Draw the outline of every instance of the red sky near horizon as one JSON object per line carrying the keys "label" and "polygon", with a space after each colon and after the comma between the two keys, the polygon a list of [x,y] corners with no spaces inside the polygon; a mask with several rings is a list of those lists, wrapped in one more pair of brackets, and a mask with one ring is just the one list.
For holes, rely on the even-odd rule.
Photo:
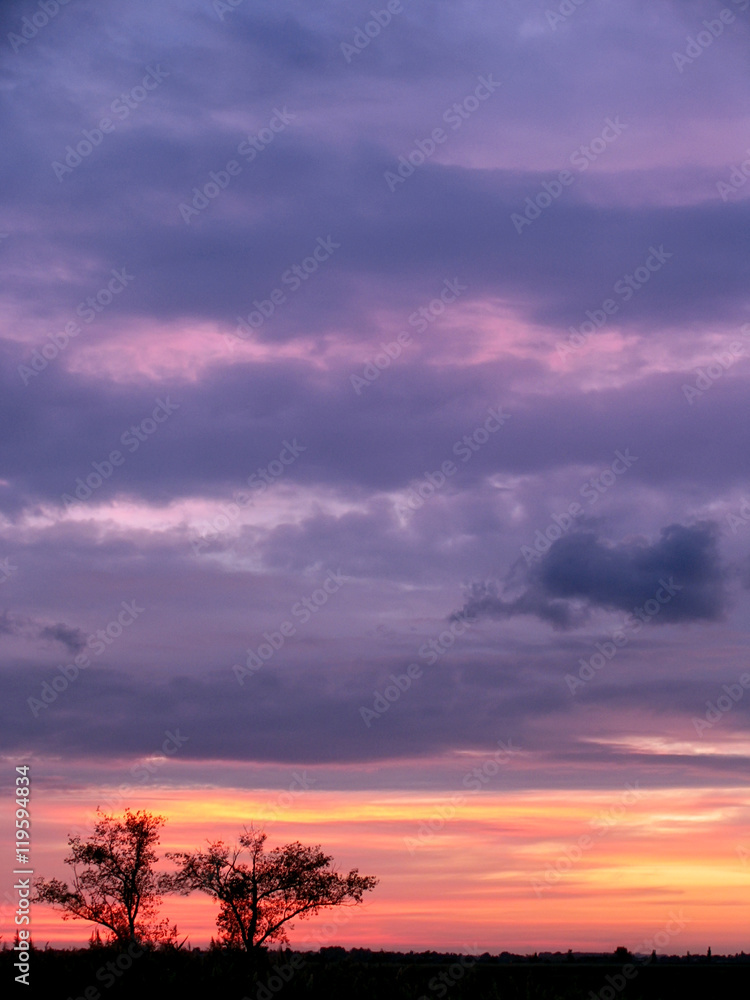
{"label": "red sky near horizon", "polygon": [[[683,791],[641,788],[633,784],[618,791],[502,791],[494,788],[439,793],[319,791],[312,787],[283,798],[241,790],[152,788],[121,803],[167,816],[159,850],[190,850],[214,840],[234,841],[250,818],[274,814],[279,818],[258,824],[269,832],[268,849],[294,840],[322,846],[340,872],[354,867],[381,880],[362,906],[328,910],[309,920],[297,920],[289,934],[291,946],[299,949],[335,945],[404,950],[512,951],[573,950],[611,951],[622,943],[631,950],[673,953],[745,950],[750,874],[747,839],[742,841],[750,805],[747,791],[735,788]],[[46,877],[71,875],[62,860],[68,834],[80,831],[85,837],[92,800],[90,793],[52,795],[36,813],[35,870]],[[215,931],[216,903],[196,893],[189,897],[165,897],[162,911],[193,946],[206,946]],[[94,924],[65,920],[49,907],[36,906],[32,912],[34,940],[58,946],[85,945]]]}

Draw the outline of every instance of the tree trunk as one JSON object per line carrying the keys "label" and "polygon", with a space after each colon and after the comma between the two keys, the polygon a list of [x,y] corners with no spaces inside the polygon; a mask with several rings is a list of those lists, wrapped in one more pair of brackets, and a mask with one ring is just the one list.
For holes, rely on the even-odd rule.
{"label": "tree trunk", "polygon": [[262,945],[250,945],[248,948],[248,955],[249,961],[254,972],[260,977],[267,976],[270,970],[270,965],[268,953],[268,949]]}

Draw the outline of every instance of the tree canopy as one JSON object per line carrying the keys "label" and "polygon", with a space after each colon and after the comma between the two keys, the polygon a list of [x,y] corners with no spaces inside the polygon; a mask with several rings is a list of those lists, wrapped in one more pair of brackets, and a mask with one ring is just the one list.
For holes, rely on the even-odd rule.
{"label": "tree canopy", "polygon": [[319,846],[309,847],[296,842],[265,852],[266,833],[245,827],[238,844],[232,847],[221,841],[210,843],[207,850],[168,853],[168,857],[180,865],[173,884],[182,893],[198,890],[206,893],[220,902],[217,924],[223,943],[252,951],[263,947],[266,943],[287,941],[286,931],[294,917],[309,917],[326,907],[359,904],[365,892],[374,888],[378,880],[372,876],[360,876],[357,868],[341,875],[331,867],[332,856],[324,854]]}
{"label": "tree canopy", "polygon": [[47,880],[40,878],[35,879],[36,901],[50,904],[63,912],[63,918],[88,920],[106,928],[112,941],[127,942],[136,940],[151,943],[170,943],[176,938],[177,930],[165,920],[156,920],[162,893],[171,888],[169,876],[157,874],[153,869],[158,858],[155,850],[165,818],[147,812],[126,810],[123,818],[99,813],[101,818],[95,823],[93,835],[85,841],[78,835],[67,838],[72,852],[64,861],[73,867],[72,886],[58,879]]}

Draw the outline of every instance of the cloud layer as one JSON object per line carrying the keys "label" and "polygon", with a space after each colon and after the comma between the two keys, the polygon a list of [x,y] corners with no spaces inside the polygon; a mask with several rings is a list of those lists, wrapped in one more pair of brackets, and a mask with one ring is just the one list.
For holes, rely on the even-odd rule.
{"label": "cloud layer", "polygon": [[[190,732],[188,760],[340,764],[356,788],[362,763],[427,761],[486,746],[514,730],[532,755],[522,781],[590,784],[623,759],[677,785],[725,772],[745,781],[734,745],[748,733],[744,701],[715,726],[711,760],[697,747],[694,720],[745,670],[748,554],[748,190],[740,165],[747,159],[747,16],[738,2],[720,38],[688,63],[674,57],[722,6],[667,1],[584,5],[554,24],[544,3],[411,2],[358,49],[372,5],[260,0],[223,13],[197,0],[119,5],[78,0],[25,38],[26,3],[3,5],[2,125],[11,136],[3,169],[0,253],[0,649],[8,695],[2,751],[111,759],[150,752],[168,725]],[[638,608],[647,617],[610,665],[573,695],[565,681]],[[670,739],[670,767],[648,740]],[[395,676],[414,682],[390,702]],[[123,606],[145,609],[124,626]]]}

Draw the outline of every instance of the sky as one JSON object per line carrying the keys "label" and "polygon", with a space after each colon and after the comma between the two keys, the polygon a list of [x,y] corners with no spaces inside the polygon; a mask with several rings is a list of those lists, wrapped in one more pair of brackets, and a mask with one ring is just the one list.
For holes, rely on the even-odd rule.
{"label": "sky", "polygon": [[[61,4],[7,2],[0,13],[3,146],[0,221],[0,640],[3,783],[8,797],[18,762],[31,763],[33,865],[37,874],[65,876],[66,839],[102,809],[146,808],[165,815],[162,849],[191,849],[255,823],[276,843],[319,843],[340,866],[380,878],[364,906],[298,923],[292,944],[534,951],[564,949],[746,950],[749,901],[750,539],[747,396],[750,379],[748,0],[372,1],[71,0]],[[38,906],[32,930],[41,942],[84,944],[92,928]],[[196,945],[214,932],[212,901],[187,898],[164,904]],[[0,888],[6,919],[12,875],[6,863]]]}

